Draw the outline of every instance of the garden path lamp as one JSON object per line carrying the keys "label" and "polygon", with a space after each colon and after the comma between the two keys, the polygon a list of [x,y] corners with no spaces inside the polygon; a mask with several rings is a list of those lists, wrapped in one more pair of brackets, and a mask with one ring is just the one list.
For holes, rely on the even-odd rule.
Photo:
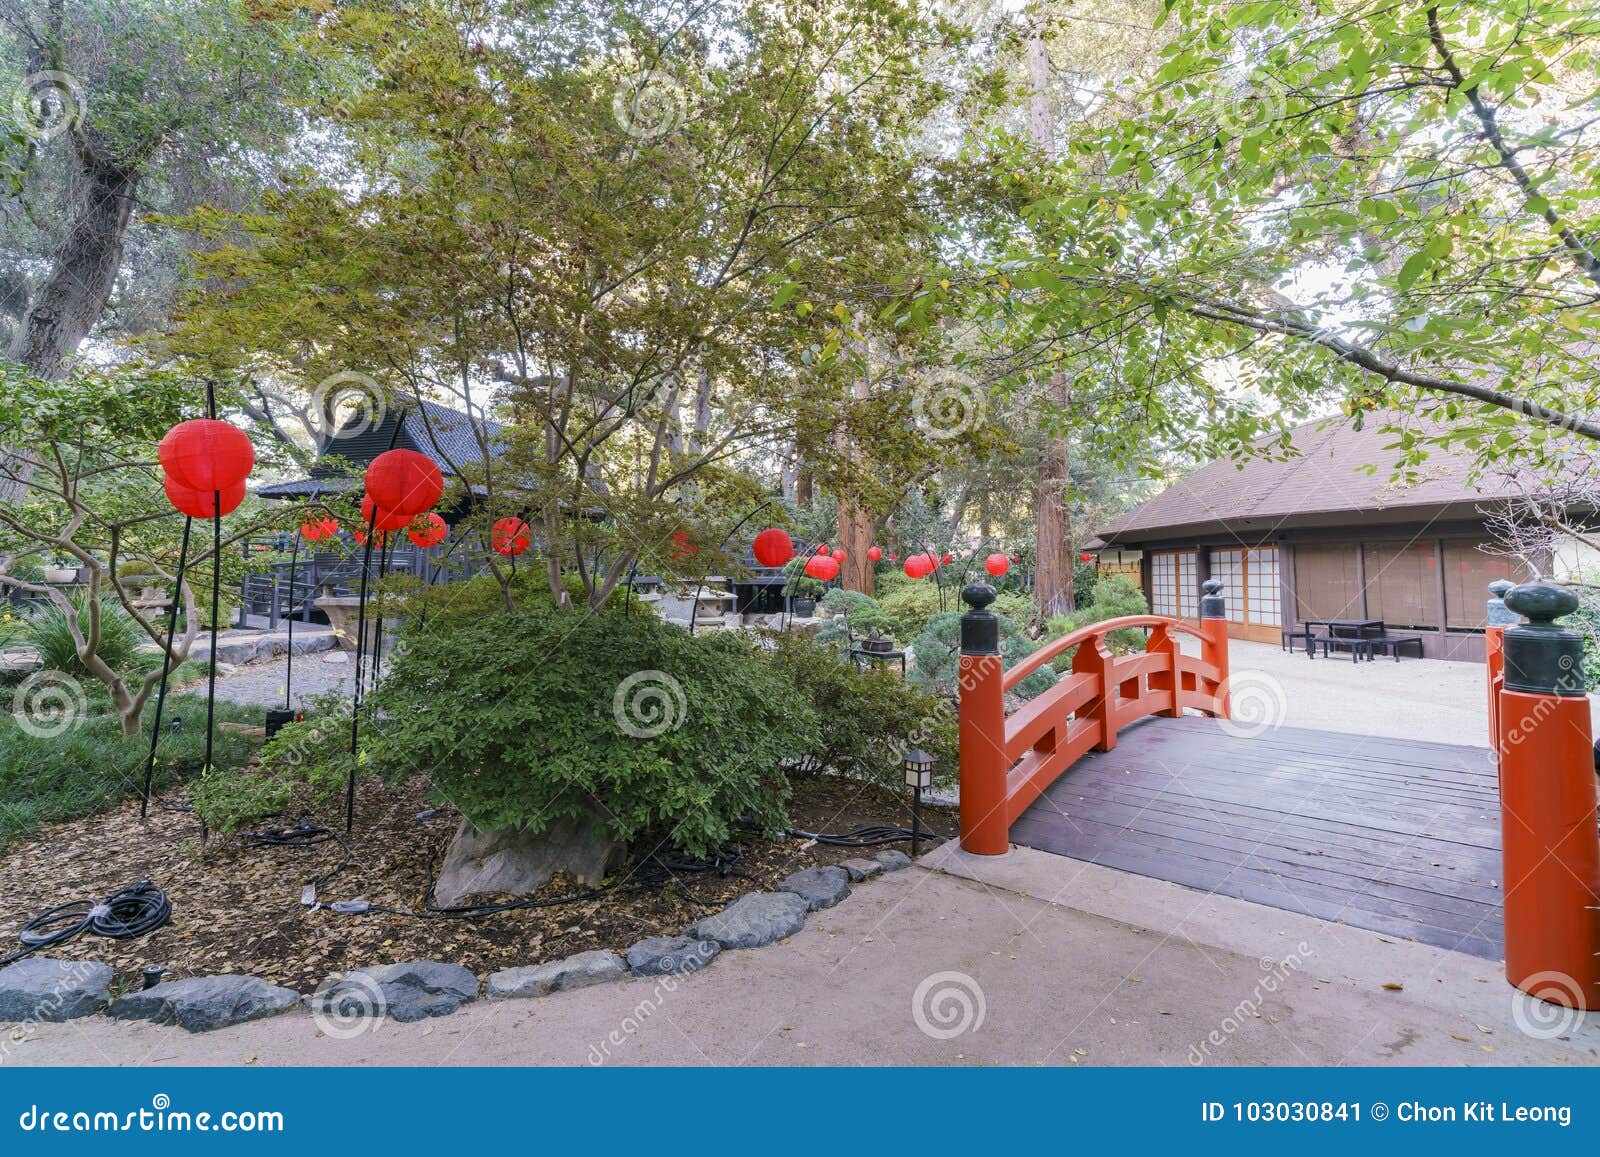
{"label": "garden path lamp", "polygon": [[919,856],[921,834],[920,815],[923,790],[932,786],[933,757],[923,750],[914,748],[906,753],[902,761],[906,784],[913,789],[912,858]]}

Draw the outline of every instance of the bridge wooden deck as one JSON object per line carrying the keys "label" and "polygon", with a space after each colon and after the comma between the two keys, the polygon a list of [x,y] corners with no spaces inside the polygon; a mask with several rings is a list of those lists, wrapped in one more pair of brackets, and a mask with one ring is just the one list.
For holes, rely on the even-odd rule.
{"label": "bridge wooden deck", "polygon": [[1229,735],[1214,718],[1150,718],[1120,733],[1115,750],[1085,756],[1057,780],[1011,827],[1012,842],[1126,871],[1493,959],[1503,957],[1498,798],[1495,772],[1486,749],[1281,727],[1251,738]]}

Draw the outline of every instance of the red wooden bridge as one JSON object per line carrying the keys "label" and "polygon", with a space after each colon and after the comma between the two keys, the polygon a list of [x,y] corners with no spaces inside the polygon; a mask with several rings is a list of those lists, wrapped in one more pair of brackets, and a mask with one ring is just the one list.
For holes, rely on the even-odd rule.
{"label": "red wooden bridge", "polygon": [[[1489,628],[1488,696],[1494,749],[1232,723],[1226,608],[1208,581],[1199,625],[1160,616],[1132,616],[1089,625],[1041,649],[1005,671],[988,587],[967,588],[960,666],[961,847],[970,854],[1001,855],[1017,844],[1493,959],[1505,956],[1511,981],[1547,999],[1590,1008],[1600,1003],[1600,837],[1597,833],[1588,704],[1580,685],[1551,683],[1528,656],[1563,633],[1538,616],[1549,610],[1530,595],[1514,608],[1537,621],[1510,632]],[[1070,667],[1048,691],[1007,712],[1007,694],[1031,674],[1071,652]],[[1144,653],[1113,655],[1106,636],[1132,626],[1151,632]],[[1179,648],[1185,635],[1198,641],[1198,656]],[[1570,653],[1550,670],[1571,668]]]}

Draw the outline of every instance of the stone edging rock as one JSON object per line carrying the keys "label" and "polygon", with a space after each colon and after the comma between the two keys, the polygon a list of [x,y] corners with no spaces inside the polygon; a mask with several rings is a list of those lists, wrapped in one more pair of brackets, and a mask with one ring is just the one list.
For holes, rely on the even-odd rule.
{"label": "stone edging rock", "polygon": [[[108,998],[112,969],[105,964],[33,957],[0,970],[0,1024],[65,1021],[107,1010],[113,1019],[173,1024],[192,1032],[204,1032],[307,1007],[321,1024],[345,1026],[361,1018],[386,1017],[404,1023],[447,1014],[479,998],[478,977],[460,965],[430,960],[361,968],[336,978],[308,997],[253,976],[230,975],[186,978]],[[850,884],[911,865],[905,853],[886,849],[873,857],[794,872],[772,892],[749,892],[675,937],[649,937],[630,946],[624,954],[595,949],[536,966],[503,969],[488,977],[484,994],[491,999],[537,998],[621,979],[678,976],[700,971],[725,950],[759,947],[785,939],[802,929],[807,913],[833,906],[851,894]],[[329,1035],[352,1034],[330,1028]]]}

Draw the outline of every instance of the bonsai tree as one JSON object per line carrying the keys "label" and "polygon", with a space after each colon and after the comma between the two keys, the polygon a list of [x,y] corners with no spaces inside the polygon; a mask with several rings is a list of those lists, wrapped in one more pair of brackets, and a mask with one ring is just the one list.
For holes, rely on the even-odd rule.
{"label": "bonsai tree", "polygon": [[823,607],[839,612],[841,616],[817,633],[817,641],[830,642],[843,639],[853,643],[859,635],[870,641],[892,640],[899,625],[872,597],[856,592],[836,589],[823,598]]}

